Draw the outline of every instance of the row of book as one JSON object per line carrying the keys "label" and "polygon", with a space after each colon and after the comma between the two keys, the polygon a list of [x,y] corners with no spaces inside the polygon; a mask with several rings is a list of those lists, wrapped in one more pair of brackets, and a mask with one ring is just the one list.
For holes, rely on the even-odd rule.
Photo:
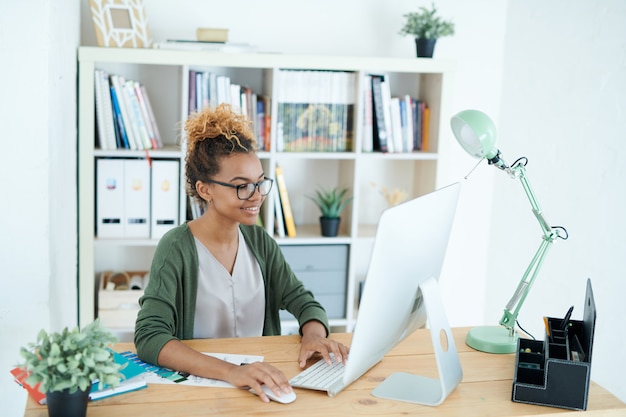
{"label": "row of book", "polygon": [[103,158],[98,158],[96,162],[96,237],[101,238],[120,238],[159,239],[166,232],[179,224],[180,164],[179,160]]}
{"label": "row of book", "polygon": [[364,152],[378,151],[383,152],[403,152],[428,151],[430,110],[426,103],[407,94],[400,97],[392,96],[388,77],[381,75],[369,75],[365,75],[363,94],[363,127],[362,148]]}
{"label": "row of book", "polygon": [[356,85],[356,73],[339,71],[287,70],[279,70],[278,77],[277,100],[277,150],[299,152],[341,152],[353,150],[354,125],[353,120]]}
{"label": "row of book", "polygon": [[[277,104],[276,143],[278,152],[344,152],[353,150],[356,73],[339,71],[294,70],[278,70],[276,97]],[[426,102],[407,95],[392,98],[389,77],[384,75],[366,74],[363,83],[363,125],[362,146],[363,152],[408,152],[428,150],[430,110]],[[101,149],[157,149],[163,146],[145,86],[134,80],[125,80],[123,76],[95,70],[96,116],[98,141]],[[236,110],[250,119],[260,151],[270,151],[271,121],[271,100],[269,96],[256,93],[249,87],[232,82],[229,76],[206,71],[189,70],[188,110],[190,114],[209,106],[214,107],[221,103],[229,103]]]}
{"label": "row of book", "polygon": [[217,74],[209,71],[203,71],[189,70],[188,110],[189,114],[199,111],[206,107],[214,107],[222,103],[229,103],[235,111],[246,116],[252,123],[252,127],[255,134],[259,151],[269,151],[270,147],[271,111],[271,102],[269,96],[255,93],[250,87],[234,83],[229,76]]}
{"label": "row of book", "polygon": [[102,70],[96,69],[94,75],[94,80],[97,136],[99,148],[104,150],[121,149],[141,150],[162,148],[163,144],[146,88],[136,80],[126,80],[123,76],[116,74],[110,74]]}

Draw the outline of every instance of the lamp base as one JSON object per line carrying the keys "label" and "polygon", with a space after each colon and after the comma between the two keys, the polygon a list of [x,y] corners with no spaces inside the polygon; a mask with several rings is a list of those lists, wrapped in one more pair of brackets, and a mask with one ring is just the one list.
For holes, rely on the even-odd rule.
{"label": "lamp base", "polygon": [[511,336],[509,329],[501,326],[483,326],[470,329],[466,338],[466,344],[472,348],[481,351],[489,353],[496,353],[501,354],[512,353],[517,350],[517,341],[519,337],[515,331]]}

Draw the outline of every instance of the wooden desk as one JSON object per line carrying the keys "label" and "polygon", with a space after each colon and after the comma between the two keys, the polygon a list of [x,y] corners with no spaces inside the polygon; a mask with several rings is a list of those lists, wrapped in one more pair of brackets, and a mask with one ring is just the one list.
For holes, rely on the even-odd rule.
{"label": "wooden desk", "polygon": [[[417,414],[427,416],[537,416],[553,414],[581,416],[580,412],[511,402],[512,382],[515,358],[513,354],[501,355],[478,352],[466,346],[464,341],[468,328],[458,328],[453,331],[464,374],[462,382],[440,406],[432,407],[375,398],[369,393],[392,372],[407,371],[438,379],[429,330],[418,330],[387,355],[382,361],[344,391],[331,399],[323,392],[295,389],[298,398],[292,404],[263,403],[255,396],[243,390],[223,388],[195,387],[153,384],[145,389],[89,403],[88,417],[192,416],[221,415],[322,416],[385,415]],[[300,372],[296,360],[299,349],[299,335],[255,338],[208,340],[193,340],[185,343],[199,351],[262,355],[290,378]],[[600,386],[592,382],[586,416],[626,416],[626,405]],[[47,417],[47,407],[39,405],[29,398],[25,413],[26,417]],[[347,345],[351,339],[351,334],[344,333],[331,336]],[[114,347],[119,351],[134,350],[133,344],[119,344]]]}

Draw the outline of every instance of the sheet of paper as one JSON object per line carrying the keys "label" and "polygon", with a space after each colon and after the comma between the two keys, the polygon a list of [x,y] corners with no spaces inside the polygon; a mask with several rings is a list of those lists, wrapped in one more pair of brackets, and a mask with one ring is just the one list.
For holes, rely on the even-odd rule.
{"label": "sheet of paper", "polygon": [[[224,381],[205,378],[193,375],[188,375],[165,368],[152,365],[142,361],[134,353],[126,352],[123,354],[128,358],[146,369],[146,373],[142,376],[148,384],[177,384],[195,386],[235,388],[233,385]],[[203,354],[211,356],[233,364],[239,365],[264,361],[264,356],[202,352]]]}

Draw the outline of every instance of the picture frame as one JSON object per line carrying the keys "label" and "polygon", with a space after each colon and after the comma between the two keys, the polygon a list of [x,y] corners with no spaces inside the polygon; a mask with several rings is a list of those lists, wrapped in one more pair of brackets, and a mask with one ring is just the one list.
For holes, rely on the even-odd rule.
{"label": "picture frame", "polygon": [[97,40],[98,46],[105,47],[140,48],[148,48],[152,46],[152,41],[149,29],[147,17],[143,7],[143,0],[89,0],[90,8]]}

